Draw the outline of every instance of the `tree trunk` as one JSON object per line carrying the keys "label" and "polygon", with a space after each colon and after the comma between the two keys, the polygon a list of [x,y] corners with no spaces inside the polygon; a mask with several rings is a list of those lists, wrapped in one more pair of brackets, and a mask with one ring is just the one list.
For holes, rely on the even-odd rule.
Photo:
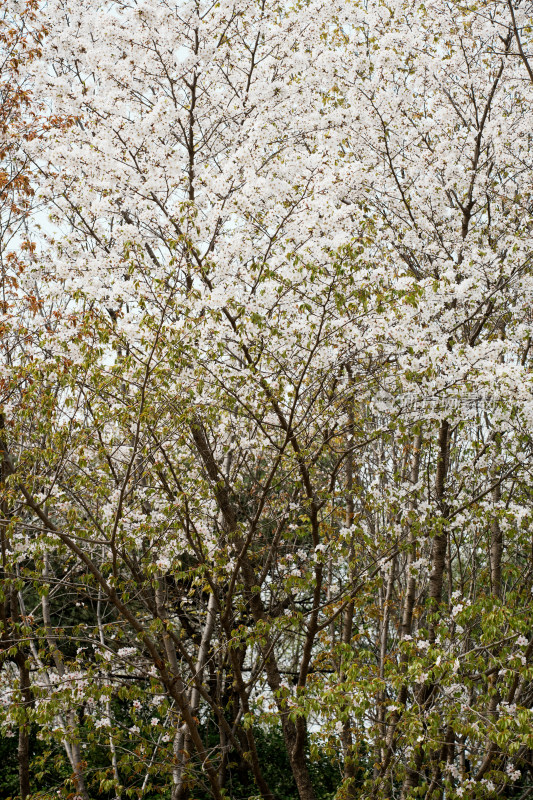
{"label": "tree trunk", "polygon": [[[435,485],[435,496],[441,511],[442,527],[438,532],[433,541],[432,556],[432,569],[429,580],[429,608],[431,613],[436,611],[441,601],[448,535],[443,523],[447,516],[448,510],[444,502],[445,482],[448,465],[449,431],[449,423],[445,419],[441,425],[438,441],[438,456]],[[435,640],[435,624],[431,623],[429,627],[429,641],[433,644]]]}
{"label": "tree trunk", "polygon": [[[234,538],[244,584],[247,592],[250,609],[255,622],[264,621],[267,617],[260,594],[255,591],[256,575],[247,555],[244,543],[238,534],[237,515],[225,481],[220,481],[220,473],[203,428],[200,423],[196,422],[190,425],[195,445],[209,477],[213,483],[216,500],[224,521],[226,532]],[[316,800],[305,757],[305,747],[307,739],[305,719],[299,717],[296,722],[291,721],[283,706],[283,701],[278,701],[278,707],[281,713],[283,735],[292,771],[297,787],[300,800]],[[277,662],[274,655],[274,644],[267,635],[262,649],[268,684],[272,692],[277,693],[281,685],[281,678]]]}
{"label": "tree trunk", "polygon": [[24,712],[19,729],[18,750],[19,782],[19,788],[21,800],[25,800],[31,794],[30,781],[30,758],[29,748],[30,726],[28,716],[28,712],[32,702],[30,675],[23,651],[18,651],[16,659],[19,672],[20,689],[24,708]]}
{"label": "tree trunk", "polygon": [[[494,515],[491,521],[491,543],[490,556],[492,593],[495,598],[501,599],[501,564],[503,549],[503,537],[498,517]],[[501,498],[501,488],[499,482],[492,491],[492,498],[495,506],[498,506]]]}
{"label": "tree trunk", "polygon": [[[432,552],[432,568],[429,580],[429,614],[436,613],[441,601],[448,535],[444,522],[449,512],[444,500],[446,479],[449,457],[449,424],[447,420],[443,420],[439,431],[438,442],[438,451],[435,484],[435,497],[441,512],[442,526],[434,538]],[[424,757],[424,748],[422,744],[415,751],[413,767],[407,767],[401,794],[401,800],[406,800],[412,789],[418,785],[420,778],[420,771]],[[433,687],[426,682],[419,692],[418,703],[422,706],[430,705],[431,692]],[[434,644],[436,637],[436,625],[434,621],[428,625],[428,638],[430,643]]]}

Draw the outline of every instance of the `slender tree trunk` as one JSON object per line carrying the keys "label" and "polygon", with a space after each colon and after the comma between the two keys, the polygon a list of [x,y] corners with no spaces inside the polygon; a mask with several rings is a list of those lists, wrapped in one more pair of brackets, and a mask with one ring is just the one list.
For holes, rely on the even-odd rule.
{"label": "slender tree trunk", "polygon": [[[429,580],[429,603],[430,613],[436,612],[441,601],[448,537],[447,531],[444,526],[444,521],[447,516],[447,510],[444,499],[445,489],[445,482],[448,465],[449,431],[449,422],[445,419],[441,425],[438,441],[438,456],[435,485],[435,494],[437,502],[440,508],[443,527],[438,532],[433,541],[432,556],[432,569]],[[433,644],[435,640],[435,623],[430,623],[429,628],[429,641]]]}
{"label": "slender tree trunk", "polygon": [[[347,404],[348,425],[347,430],[347,451],[345,472],[346,478],[346,503],[345,526],[350,530],[353,526],[355,517],[354,490],[354,463],[353,452],[354,422],[353,405],[351,397]],[[356,773],[356,766],[353,754],[352,720],[349,716],[343,724],[341,737],[344,765],[344,780],[347,785],[348,797],[355,798],[355,787],[353,783]],[[341,640],[344,645],[348,646],[351,642],[353,630],[353,621],[355,606],[354,601],[350,600],[345,611],[341,635]],[[350,549],[350,560],[353,561],[355,555],[352,543]],[[350,367],[348,367],[349,384],[352,385],[353,381]],[[350,567],[350,575],[353,581],[353,567]],[[341,673],[341,681],[345,680],[345,675]]]}
{"label": "slender tree trunk", "polygon": [[19,650],[16,658],[19,674],[20,688],[24,709],[23,717],[19,728],[18,751],[19,779],[19,788],[21,799],[24,800],[31,794],[30,779],[30,751],[29,747],[30,739],[30,725],[28,717],[28,713],[32,703],[32,696],[30,680],[30,675],[25,656],[23,651]]}
{"label": "slender tree trunk", "polygon": [[[178,767],[175,772],[175,776],[172,793],[172,800],[184,800],[187,795],[187,790],[184,780],[184,773],[192,746],[188,732],[181,727],[174,742],[177,749]],[[217,602],[215,596],[212,592],[209,597],[204,627],[195,666],[195,681],[202,681],[203,674],[207,660],[211,641],[215,627]],[[197,686],[193,684],[190,693],[190,708],[193,715],[197,714],[199,706],[200,696]]]}
{"label": "slender tree trunk", "polygon": [[[400,638],[402,639],[411,634],[416,593],[416,577],[412,568],[417,556],[417,539],[412,524],[409,522],[406,573],[406,590],[403,603],[400,624]],[[385,777],[391,761],[394,750],[394,743],[395,733],[400,717],[400,712],[396,710],[393,713],[387,728],[385,744],[385,750],[381,766],[381,779]],[[413,485],[418,484],[422,438],[421,434],[416,434],[413,444],[413,455],[410,478]],[[408,686],[405,682],[400,689],[398,699],[399,705],[403,705],[407,700]],[[405,671],[407,658],[403,653],[400,657],[400,670]],[[416,500],[411,500],[409,508],[412,513],[416,507]],[[380,784],[376,779],[375,788],[376,793]]]}
{"label": "slender tree trunk", "polygon": [[[402,639],[411,634],[413,614],[416,592],[416,577],[412,568],[413,563],[416,561],[417,551],[417,540],[412,526],[410,523],[408,534],[407,577],[406,592],[402,610],[400,634]],[[414,443],[414,450],[411,477],[411,482],[415,485],[418,483],[419,477],[420,453],[422,444],[422,437],[419,433],[415,438]],[[414,511],[416,503],[410,502],[410,512]]]}
{"label": "slender tree trunk", "polygon": [[[503,538],[499,520],[494,513],[491,522],[491,541],[490,556],[492,593],[495,598],[501,599],[501,565],[503,550]],[[494,488],[492,492],[492,499],[495,506],[497,507],[501,499],[501,488],[499,482]]]}
{"label": "slender tree trunk", "polygon": [[[114,789],[116,800],[121,800],[121,794],[120,787],[121,785],[115,741],[111,732],[109,735],[109,744],[112,764],[113,774],[116,785]],[[102,591],[100,586],[98,590],[97,611],[97,622],[100,642],[103,647],[105,646],[105,639],[102,618]],[[112,730],[111,703],[109,698],[106,698],[105,705],[107,719],[110,730]],[[110,680],[109,674],[106,679]]]}
{"label": "slender tree trunk", "polygon": [[[490,558],[491,582],[491,594],[497,600],[501,600],[501,564],[503,549],[503,540],[501,528],[497,517],[494,512],[490,524],[491,535]],[[501,699],[500,694],[497,688],[498,678],[497,674],[491,674],[488,679],[488,684],[492,690],[487,709],[487,717],[495,720],[498,716],[498,706]],[[485,754],[476,778],[480,779],[490,767],[492,761],[497,750],[495,743],[488,736],[485,745]],[[495,506],[499,504],[501,497],[501,488],[499,482],[492,490],[492,499]],[[497,474],[493,472],[492,478],[497,481]],[[495,658],[498,654],[493,650],[492,654]],[[500,446],[496,445],[497,453]]]}
{"label": "slender tree trunk", "polygon": [[[249,714],[250,710],[248,693],[242,675],[242,664],[244,660],[244,652],[235,647],[230,647],[228,652],[233,672],[234,687],[244,714]],[[274,800],[274,795],[264,779],[260,765],[256,744],[252,728],[248,728],[244,731],[245,743],[250,754],[250,761],[253,774],[262,797],[266,800]],[[222,617],[222,623],[228,642],[231,638],[231,629],[226,620]]]}
{"label": "slender tree trunk", "polygon": [[[387,651],[387,645],[389,630],[389,623],[391,602],[394,583],[396,575],[396,560],[394,557],[388,566],[390,570],[387,580],[385,595],[383,599],[383,607],[381,623],[379,657],[379,676],[381,681],[384,681],[385,669],[385,662]],[[382,740],[385,741],[386,737],[385,708],[386,696],[384,691],[378,696],[378,717]],[[381,752],[382,763],[385,758],[385,749]]]}
{"label": "slender tree trunk", "polygon": [[[435,484],[435,495],[438,506],[441,512],[441,526],[433,540],[431,563],[431,571],[429,580],[428,605],[430,614],[436,614],[442,598],[442,591],[446,558],[448,534],[444,524],[448,511],[445,501],[445,484],[449,459],[449,424],[447,420],[443,420],[440,427],[438,438],[438,451]],[[418,785],[420,778],[420,771],[424,757],[424,748],[422,744],[415,750],[413,767],[408,766],[401,793],[401,800],[406,800],[412,789]],[[427,706],[430,701],[432,686],[426,683],[421,688],[418,701],[421,706]],[[434,620],[428,624],[428,638],[430,643],[434,644],[436,637],[436,624]]]}

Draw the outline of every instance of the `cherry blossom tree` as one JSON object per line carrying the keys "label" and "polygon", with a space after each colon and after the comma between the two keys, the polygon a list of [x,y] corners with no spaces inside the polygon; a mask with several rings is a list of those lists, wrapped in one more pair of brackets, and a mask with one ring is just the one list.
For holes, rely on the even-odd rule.
{"label": "cherry blossom tree", "polygon": [[[29,84],[46,106],[49,123],[20,150],[33,168],[38,201],[49,217],[24,215],[36,243],[20,285],[38,299],[28,355],[6,368],[3,395],[4,573],[18,593],[20,645],[32,697],[30,717],[49,748],[63,747],[73,776],[60,791],[146,797],[232,797],[234,765],[250,797],[276,798],[261,748],[262,732],[279,726],[298,798],[322,797],[312,763],[320,751],[338,762],[337,798],[437,798],[527,796],[533,771],[531,655],[531,312],[531,7],[522,3],[306,2],[273,6],[260,2],[49,2],[37,11],[47,35],[39,57],[24,66]],[[4,727],[22,729],[23,679],[5,669]]]}

